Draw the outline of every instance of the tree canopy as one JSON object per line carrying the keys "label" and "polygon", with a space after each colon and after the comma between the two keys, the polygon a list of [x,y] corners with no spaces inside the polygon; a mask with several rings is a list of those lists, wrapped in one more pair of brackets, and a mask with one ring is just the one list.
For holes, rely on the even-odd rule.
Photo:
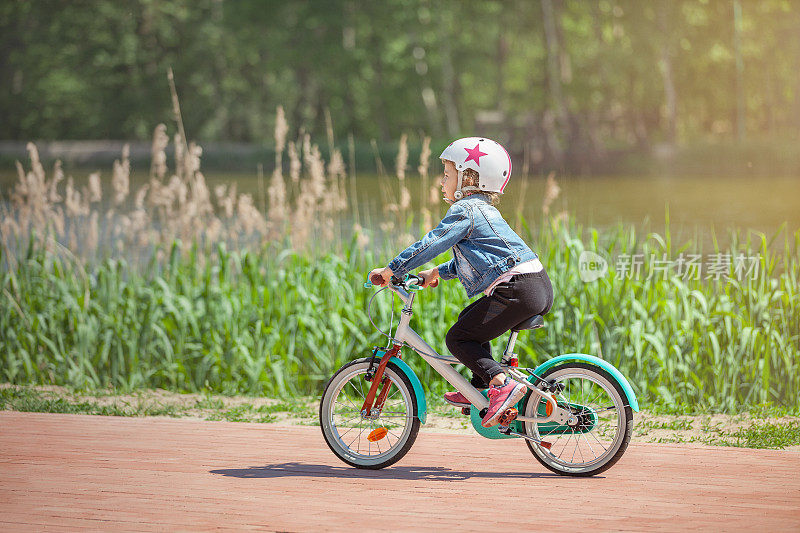
{"label": "tree canopy", "polygon": [[798,136],[800,122],[800,2],[789,0],[666,0],[655,2],[632,0],[524,0],[464,2],[454,0],[312,1],[144,0],[61,2],[16,0],[0,4],[0,136],[5,139],[149,138],[154,125],[171,117],[166,71],[173,67],[188,133],[196,139],[271,142],[276,105],[284,106],[291,127],[324,136],[328,113],[337,136],[352,134],[358,139],[396,140],[403,132],[423,130],[441,139],[480,130],[555,158],[612,148],[683,142],[712,135],[741,140],[749,136]]}

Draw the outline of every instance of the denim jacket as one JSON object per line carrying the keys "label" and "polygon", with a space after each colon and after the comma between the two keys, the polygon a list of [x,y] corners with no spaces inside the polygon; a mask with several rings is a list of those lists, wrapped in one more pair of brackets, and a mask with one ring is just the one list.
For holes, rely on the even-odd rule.
{"label": "denim jacket", "polygon": [[471,195],[453,203],[440,223],[420,240],[408,247],[387,265],[396,276],[403,276],[410,271],[432,260],[451,247],[454,258],[438,266],[439,275],[444,281],[458,277],[470,298],[485,290],[502,274],[517,264],[538,258],[510,227],[496,208],[490,203],[485,195],[479,193]]}

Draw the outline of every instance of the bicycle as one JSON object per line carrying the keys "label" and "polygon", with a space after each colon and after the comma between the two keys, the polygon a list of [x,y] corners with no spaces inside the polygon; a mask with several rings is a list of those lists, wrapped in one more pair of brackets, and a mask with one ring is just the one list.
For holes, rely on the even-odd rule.
{"label": "bicycle", "polygon": [[[472,406],[462,410],[479,434],[490,439],[514,438],[523,439],[536,459],[548,469],[561,475],[584,476],[596,475],[608,469],[620,459],[630,442],[634,412],[640,411],[635,394],[626,378],[610,363],[594,356],[576,353],[560,355],[532,368],[520,367],[514,349],[519,332],[544,327],[543,317],[536,315],[513,327],[500,364],[504,371],[530,389],[522,400],[503,414],[500,424],[491,428],[482,427],[481,422],[489,403],[486,391],[477,390],[452,366],[461,363],[452,356],[441,356],[410,327],[415,295],[423,281],[419,276],[409,274],[403,279],[394,278],[370,299],[367,312],[373,326],[389,338],[387,348],[374,347],[371,356],[357,359],[342,366],[328,381],[320,402],[320,424],[325,441],[336,456],[347,464],[358,468],[379,469],[395,464],[409,451],[427,417],[427,403],[421,380],[401,358],[400,350],[403,345],[410,347],[471,402]],[[404,304],[396,332],[391,336],[392,317],[388,334],[382,331],[372,322],[371,305],[377,294],[387,289],[398,295]],[[373,287],[373,281],[367,281],[365,288]]]}

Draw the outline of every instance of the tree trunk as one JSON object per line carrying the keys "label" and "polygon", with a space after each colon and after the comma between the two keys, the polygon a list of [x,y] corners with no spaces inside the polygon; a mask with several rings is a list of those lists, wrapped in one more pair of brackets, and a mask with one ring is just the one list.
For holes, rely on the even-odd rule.
{"label": "tree trunk", "polygon": [[741,34],[742,20],[741,5],[739,0],[734,0],[733,4],[734,10],[734,44],[736,63],[736,86],[737,104],[736,108],[737,138],[740,143],[746,141],[746,113],[743,76],[744,66],[742,57],[741,42]]}
{"label": "tree trunk", "polygon": [[446,37],[442,49],[442,64],[443,86],[443,93],[442,97],[445,114],[448,133],[450,137],[454,137],[460,133],[460,123],[458,111],[456,103],[456,90],[457,85],[456,80],[456,74],[452,60],[452,51],[450,45],[450,38]]}
{"label": "tree trunk", "polygon": [[[797,140],[800,141],[800,97],[795,96],[794,101],[794,114],[795,120],[794,127]],[[800,95],[800,53],[795,54],[795,79],[797,83],[795,88],[796,92],[795,95]],[[797,28],[798,33],[800,31],[800,22]],[[791,121],[789,121],[789,126],[791,129]]]}
{"label": "tree trunk", "polygon": [[500,111],[504,111],[505,89],[505,66],[508,54],[508,43],[506,38],[501,29],[498,35],[496,53],[497,74],[496,87],[496,110]]}
{"label": "tree trunk", "polygon": [[556,15],[552,0],[541,0],[547,56],[548,85],[550,93],[550,97],[559,131],[553,132],[551,127],[547,127],[552,131],[548,131],[549,142],[551,149],[555,150],[554,156],[559,163],[563,163],[564,148],[562,143],[559,139],[568,134],[569,126],[566,106],[562,92],[560,65],[561,58],[556,26]]}
{"label": "tree trunk", "polygon": [[386,107],[384,98],[385,88],[383,78],[383,66],[381,54],[382,46],[374,29],[371,38],[371,43],[372,53],[370,54],[372,59],[372,66],[375,73],[375,80],[373,93],[373,111],[380,131],[381,139],[385,142],[390,140],[391,136],[386,111]]}
{"label": "tree trunk", "polygon": [[673,75],[671,36],[669,15],[665,4],[661,2],[658,12],[658,16],[659,26],[662,34],[661,49],[661,71],[663,80],[667,127],[667,139],[670,145],[674,146],[676,141],[677,123],[677,98]]}
{"label": "tree trunk", "polygon": [[427,114],[429,133],[438,138],[442,134],[440,118],[440,113],[435,91],[432,86],[430,78],[430,72],[429,65],[427,61],[427,52],[421,40],[416,33],[412,33],[412,40],[415,44],[413,53],[415,60],[415,69],[420,78],[420,95]]}

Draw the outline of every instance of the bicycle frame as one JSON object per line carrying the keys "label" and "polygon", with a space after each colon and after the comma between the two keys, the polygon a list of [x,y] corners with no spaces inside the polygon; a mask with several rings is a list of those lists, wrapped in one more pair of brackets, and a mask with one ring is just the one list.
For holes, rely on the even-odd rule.
{"label": "bicycle frame", "polygon": [[[373,407],[380,410],[387,391],[386,382],[382,378],[383,370],[391,357],[399,354],[400,346],[407,345],[417,353],[447,381],[466,397],[472,405],[480,410],[488,408],[489,400],[452,366],[461,362],[451,356],[441,356],[409,325],[413,312],[414,293],[390,284],[388,288],[397,294],[404,303],[398,327],[392,340],[393,347],[383,356],[376,372],[362,408],[362,414],[370,415]],[[527,421],[539,423],[552,422],[563,424],[573,417],[573,413],[558,406],[555,398],[539,389],[529,382],[524,374],[515,368],[505,367],[505,371],[524,384],[535,394],[551,404],[551,413],[545,417],[525,417],[520,414],[515,420],[523,422]],[[378,393],[378,386],[382,384],[382,391]]]}

